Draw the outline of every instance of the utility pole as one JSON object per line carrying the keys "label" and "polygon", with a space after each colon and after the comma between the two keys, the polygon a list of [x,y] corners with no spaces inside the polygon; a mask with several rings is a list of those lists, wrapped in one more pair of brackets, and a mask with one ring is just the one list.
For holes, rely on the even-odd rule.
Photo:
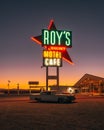
{"label": "utility pole", "polygon": [[19,82],[17,85],[17,93],[19,96]]}
{"label": "utility pole", "polygon": [[10,85],[11,81],[9,79],[8,81],[8,95],[10,95]]}

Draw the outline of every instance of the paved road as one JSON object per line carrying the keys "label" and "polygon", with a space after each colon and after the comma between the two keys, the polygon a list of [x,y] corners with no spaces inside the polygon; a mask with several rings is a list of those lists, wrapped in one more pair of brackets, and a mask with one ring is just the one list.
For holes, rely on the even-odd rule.
{"label": "paved road", "polygon": [[49,103],[42,103],[30,102],[29,98],[28,96],[25,96],[21,97],[12,97],[0,98],[0,130],[103,130],[104,128],[104,98],[102,97],[95,97],[77,96],[76,102],[71,104],[67,104]]}

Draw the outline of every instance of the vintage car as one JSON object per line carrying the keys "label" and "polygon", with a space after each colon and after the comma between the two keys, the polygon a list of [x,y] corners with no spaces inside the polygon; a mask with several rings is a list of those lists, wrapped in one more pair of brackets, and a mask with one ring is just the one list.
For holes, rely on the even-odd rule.
{"label": "vintage car", "polygon": [[71,102],[72,102],[76,99],[74,95],[68,93],[62,94],[64,93],[58,93],[54,91],[44,91],[42,92],[41,92],[37,94],[31,94],[30,96],[30,100],[35,100],[39,102],[54,102],[65,103],[68,102],[66,103]]}

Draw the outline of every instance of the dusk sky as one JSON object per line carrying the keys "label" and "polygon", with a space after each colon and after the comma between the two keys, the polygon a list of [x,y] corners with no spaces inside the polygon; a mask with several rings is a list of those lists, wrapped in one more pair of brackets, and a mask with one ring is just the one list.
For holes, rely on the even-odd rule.
{"label": "dusk sky", "polygon": [[[45,85],[45,67],[41,69],[43,59],[42,54],[43,48],[39,45],[34,42],[30,39],[32,36],[36,36],[41,35],[42,29],[47,29],[48,26],[51,19],[53,19],[56,26],[58,30],[67,30],[72,31],[72,48],[67,49],[69,54],[75,65],[71,65],[63,60],[63,67],[60,67],[60,85],[73,85],[86,73],[102,77],[104,77],[104,4],[103,0],[63,0],[65,1],[57,0],[0,0],[0,88],[7,88],[8,80],[12,81],[11,82],[11,88],[15,88],[18,82],[20,84],[20,88],[27,88],[28,81],[39,81],[40,85]],[[50,72],[53,74],[55,72]]]}

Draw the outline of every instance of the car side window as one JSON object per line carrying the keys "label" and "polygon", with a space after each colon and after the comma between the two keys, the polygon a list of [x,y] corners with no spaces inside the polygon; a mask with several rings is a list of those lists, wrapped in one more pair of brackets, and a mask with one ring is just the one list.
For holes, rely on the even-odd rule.
{"label": "car side window", "polygon": [[46,93],[44,92],[40,93],[43,95],[46,95]]}
{"label": "car side window", "polygon": [[47,92],[47,95],[51,95],[51,92]]}

